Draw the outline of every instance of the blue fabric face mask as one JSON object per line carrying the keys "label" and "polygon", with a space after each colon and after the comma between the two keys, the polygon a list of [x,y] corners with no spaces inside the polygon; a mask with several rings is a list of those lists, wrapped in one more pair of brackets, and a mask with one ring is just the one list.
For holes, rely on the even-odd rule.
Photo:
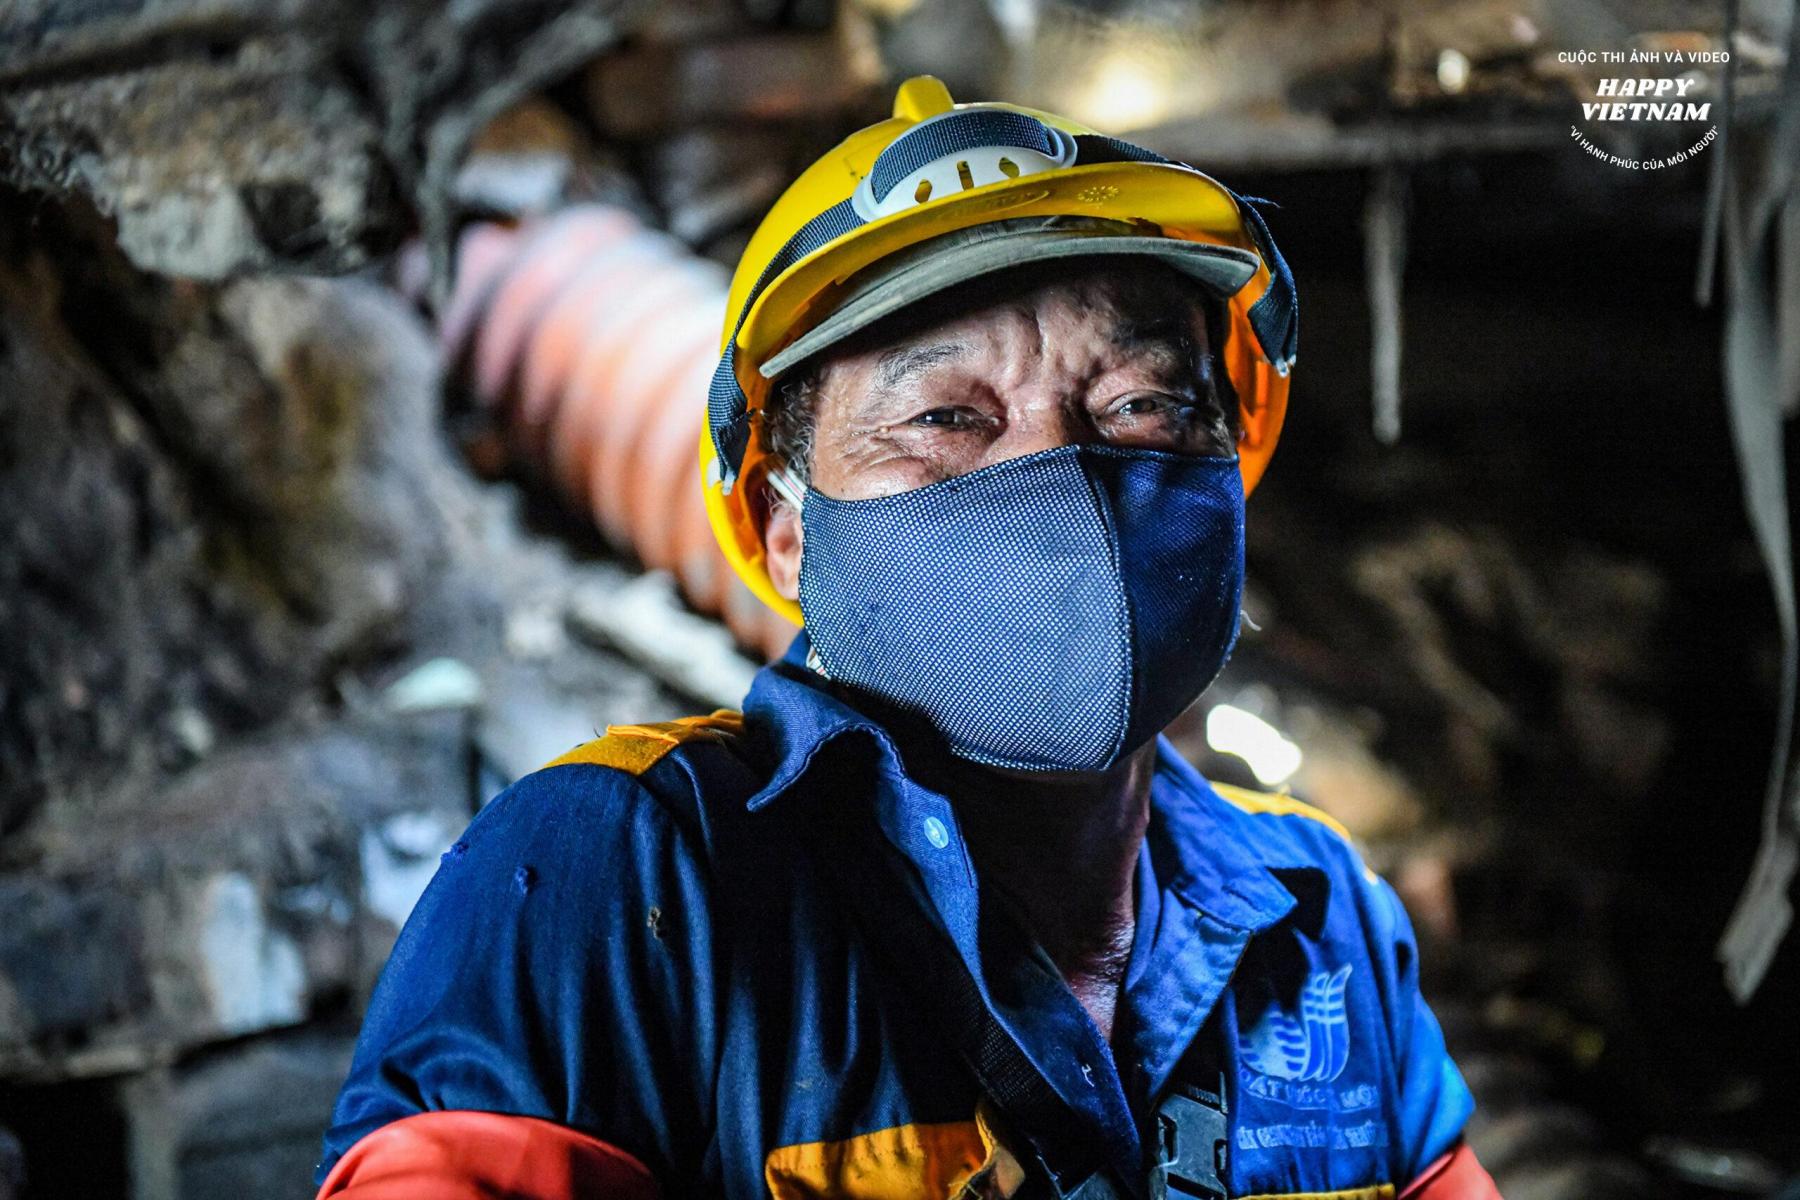
{"label": "blue fabric face mask", "polygon": [[1154,736],[1212,683],[1236,641],[1243,577],[1243,489],[1236,458],[1199,458],[1152,450],[1071,445],[1024,456],[908,492],[866,500],[839,500],[808,488],[802,506],[803,546],[798,595],[810,641],[827,675],[928,720],[957,756],[992,766],[1048,772],[1107,769]]}

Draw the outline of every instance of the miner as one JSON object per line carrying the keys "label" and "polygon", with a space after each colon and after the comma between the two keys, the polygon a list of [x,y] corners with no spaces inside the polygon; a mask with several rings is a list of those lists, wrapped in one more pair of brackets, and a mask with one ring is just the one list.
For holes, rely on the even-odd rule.
{"label": "miner", "polygon": [[610,730],[507,789],[451,848],[400,937],[372,1001],[320,1164],[321,1195],[366,1200],[706,1197],[1314,1197],[1472,1200],[1497,1194],[1461,1137],[1473,1103],[1419,989],[1415,938],[1401,905],[1328,817],[1294,800],[1209,784],[1160,734],[1215,679],[1237,636],[1244,568],[1244,508],[1279,435],[1297,343],[1296,286],[1257,205],[1196,170],[1056,116],[1001,103],[954,105],[941,82],[921,76],[900,87],[892,118],[849,137],[800,176],[761,223],[737,268],[701,446],[701,482],[725,557],[759,596],[803,626],[784,659],[761,671],[739,711]]}

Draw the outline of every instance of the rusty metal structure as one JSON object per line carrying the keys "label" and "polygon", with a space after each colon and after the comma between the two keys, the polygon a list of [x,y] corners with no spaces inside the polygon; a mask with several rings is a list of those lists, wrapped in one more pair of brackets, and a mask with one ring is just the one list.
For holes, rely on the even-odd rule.
{"label": "rusty metal structure", "polygon": [[703,393],[717,357],[727,279],[723,269],[615,207],[577,206],[513,229],[485,227],[470,231],[456,272],[444,327],[446,360],[468,363],[467,377],[481,403],[493,410],[517,452],[540,465],[562,494],[589,514],[610,544],[653,570],[673,572],[685,598],[697,611],[722,618],[742,644],[772,658],[793,638],[794,626],[764,608],[729,571],[706,523],[695,454],[703,413],[687,399]]}

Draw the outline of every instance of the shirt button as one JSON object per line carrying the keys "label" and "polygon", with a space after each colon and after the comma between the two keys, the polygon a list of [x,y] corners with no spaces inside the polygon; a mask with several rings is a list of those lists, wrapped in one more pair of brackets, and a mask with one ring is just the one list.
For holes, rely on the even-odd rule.
{"label": "shirt button", "polygon": [[945,825],[938,817],[930,816],[923,821],[923,828],[926,838],[934,848],[941,849],[945,848],[949,842],[949,834]]}

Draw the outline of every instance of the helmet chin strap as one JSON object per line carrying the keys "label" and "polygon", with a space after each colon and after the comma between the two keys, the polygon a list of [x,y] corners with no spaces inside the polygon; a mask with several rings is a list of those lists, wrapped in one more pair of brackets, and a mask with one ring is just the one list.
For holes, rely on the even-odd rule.
{"label": "helmet chin strap", "polygon": [[768,470],[765,475],[766,482],[779,498],[790,506],[797,515],[803,508],[805,488],[789,471],[784,464]]}
{"label": "helmet chin strap", "polygon": [[[802,512],[806,487],[795,478],[784,463],[768,469],[764,475],[767,486],[776,493],[777,497],[791,508],[797,519]],[[805,662],[807,668],[823,678],[831,678],[816,647],[809,641]]]}

